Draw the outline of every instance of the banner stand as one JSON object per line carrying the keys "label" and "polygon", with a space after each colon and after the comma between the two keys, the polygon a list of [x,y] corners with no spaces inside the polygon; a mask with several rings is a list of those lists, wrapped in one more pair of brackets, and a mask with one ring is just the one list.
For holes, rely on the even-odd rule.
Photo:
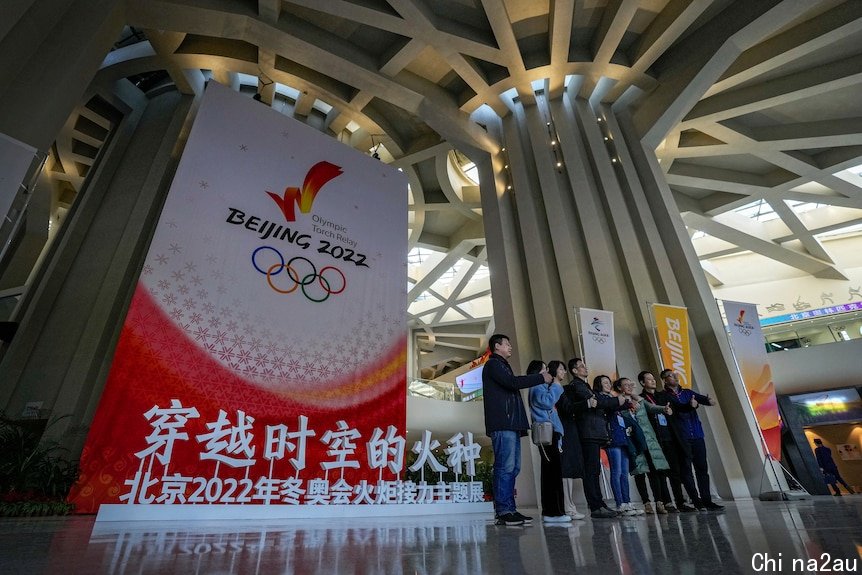
{"label": "banner stand", "polygon": [[662,351],[659,337],[658,328],[655,318],[655,313],[653,308],[656,302],[645,300],[647,307],[647,314],[649,317],[652,333],[657,354],[657,365],[662,365]]}
{"label": "banner stand", "polygon": [[[759,485],[759,500],[764,501],[798,500],[807,498],[811,495],[780,461],[776,460],[771,453],[760,425],[756,425],[764,456],[761,477]],[[729,324],[722,305],[724,300],[716,299],[716,304],[725,329],[725,334],[737,372],[744,384],[743,376],[737,359],[737,355],[729,331]],[[757,417],[747,389],[743,389],[746,400],[744,404],[749,407],[753,419],[757,424]],[[777,489],[764,490],[764,480],[768,479],[767,468],[768,462],[774,478],[775,483],[770,479],[770,487],[777,487]],[[776,463],[780,468],[782,473],[781,476],[775,468]]]}
{"label": "banner stand", "polygon": [[583,336],[581,327],[580,323],[579,308],[574,305],[573,310],[576,332],[576,336],[575,340],[578,347],[578,357],[583,358],[583,347],[581,339]]}

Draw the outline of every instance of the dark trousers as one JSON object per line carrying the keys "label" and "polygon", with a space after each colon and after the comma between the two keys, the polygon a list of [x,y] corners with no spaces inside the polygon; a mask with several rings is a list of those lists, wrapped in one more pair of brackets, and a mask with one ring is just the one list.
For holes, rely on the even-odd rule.
{"label": "dark trousers", "polygon": [[538,447],[541,464],[541,499],[542,515],[554,517],[565,515],[563,485],[559,445],[561,434],[554,432],[552,445]]}
{"label": "dark trousers", "polygon": [[682,488],[684,486],[692,502],[697,503],[699,500],[699,495],[695,486],[694,480],[691,469],[692,462],[683,449],[675,440],[671,439],[667,441],[661,441],[661,446],[669,465],[668,478],[670,482],[675,501],[678,507],[685,502],[683,495]]}
{"label": "dark trousers", "polygon": [[698,491],[700,495],[699,505],[706,505],[712,502],[711,495],[705,440],[702,438],[698,439],[689,439],[688,443],[691,448],[692,456],[692,462],[694,467]]}
{"label": "dark trousers", "polygon": [[584,463],[584,472],[583,485],[585,495],[590,511],[595,511],[605,506],[601,491],[600,482],[601,464],[600,455],[601,443],[595,441],[585,440],[582,444]]}
{"label": "dark trousers", "polygon": [[840,483],[847,489],[848,493],[855,493],[840,474],[837,466],[828,471],[824,470],[824,479],[834,491],[834,494],[840,495],[840,489],[838,485]]}
{"label": "dark trousers", "polygon": [[665,478],[665,474],[664,470],[656,470],[650,454],[647,450],[645,454],[649,467],[649,473],[638,474],[634,476],[636,486],[642,502],[646,503],[650,501],[649,495],[647,491],[647,479],[648,477],[654,500],[655,502],[670,503],[670,495]]}

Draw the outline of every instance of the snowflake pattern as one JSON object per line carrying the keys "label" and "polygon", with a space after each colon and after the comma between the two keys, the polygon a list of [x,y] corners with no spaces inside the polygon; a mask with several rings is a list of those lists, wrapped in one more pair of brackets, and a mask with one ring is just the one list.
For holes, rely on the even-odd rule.
{"label": "snowflake pattern", "polygon": [[[276,387],[292,381],[324,381],[342,377],[357,370],[361,364],[355,355],[383,354],[387,349],[392,335],[406,328],[393,314],[378,316],[370,312],[365,314],[356,331],[327,341],[290,336],[283,331],[269,326],[259,329],[256,325],[266,325],[265,318],[234,298],[226,305],[217,305],[222,298],[214,297],[212,291],[202,286],[201,275],[224,277],[223,272],[201,270],[192,262],[184,261],[173,264],[168,256],[158,252],[153,258],[156,265],[167,266],[155,273],[153,265],[145,264],[144,273],[158,277],[156,281],[147,282],[152,295],[161,303],[172,321],[182,329],[192,341],[221,363],[243,377],[250,378],[266,386]],[[156,340],[171,330],[152,329],[146,332],[147,337]],[[179,244],[171,243],[167,252],[177,254],[183,251]],[[385,303],[380,302],[373,309],[386,309]],[[226,292],[223,285],[214,290],[219,294]],[[146,322],[141,320],[136,329],[142,329]],[[183,362],[185,358],[177,357],[175,361]],[[190,289],[187,281],[197,288]]]}

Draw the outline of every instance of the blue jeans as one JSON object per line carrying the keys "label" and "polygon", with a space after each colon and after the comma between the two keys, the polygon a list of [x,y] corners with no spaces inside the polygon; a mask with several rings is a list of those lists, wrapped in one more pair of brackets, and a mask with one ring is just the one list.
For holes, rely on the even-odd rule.
{"label": "blue jeans", "polygon": [[495,511],[498,516],[515,512],[516,508],[514,496],[515,482],[520,469],[521,458],[520,453],[520,436],[518,431],[495,431],[490,433],[494,458],[492,485]]}
{"label": "blue jeans", "polygon": [[628,472],[629,474],[629,459],[628,450],[623,447],[607,447],[606,450],[610,466],[610,477],[611,487],[617,507],[624,503],[630,503]]}

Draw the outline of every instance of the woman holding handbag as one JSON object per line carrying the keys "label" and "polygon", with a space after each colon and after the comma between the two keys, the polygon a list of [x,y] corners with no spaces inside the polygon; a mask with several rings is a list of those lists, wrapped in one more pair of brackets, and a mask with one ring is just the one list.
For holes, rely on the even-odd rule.
{"label": "woman holding handbag", "polygon": [[[565,513],[564,505],[562,473],[560,458],[563,427],[556,410],[555,404],[563,393],[562,382],[566,375],[565,365],[558,361],[553,361],[549,364],[557,370],[550,372],[554,380],[549,384],[544,384],[533,387],[529,392],[529,403],[533,428],[550,424],[553,430],[549,444],[544,444],[548,439],[535,432],[532,436],[540,452],[541,470],[541,510],[544,523],[569,523],[573,519]],[[544,373],[549,370],[543,362],[535,360],[528,365],[527,374]]]}

